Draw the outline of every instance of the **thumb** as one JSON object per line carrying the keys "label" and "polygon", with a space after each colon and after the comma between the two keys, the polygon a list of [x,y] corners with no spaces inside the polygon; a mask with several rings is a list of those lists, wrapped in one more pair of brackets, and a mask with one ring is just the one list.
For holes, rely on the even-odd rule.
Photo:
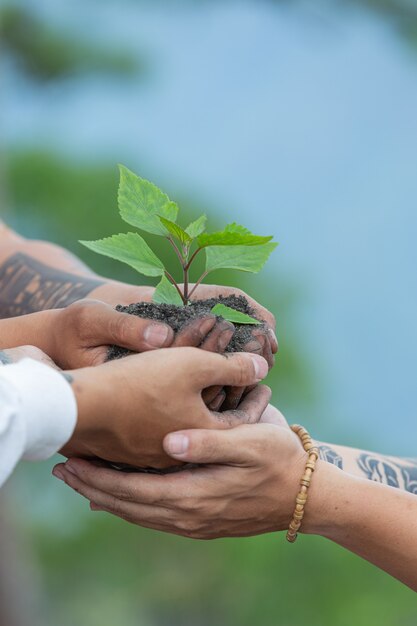
{"label": "thumb", "polygon": [[255,452],[259,447],[256,442],[262,429],[259,425],[243,425],[227,430],[210,430],[196,429],[180,431],[168,434],[163,441],[163,448],[168,455],[181,461],[201,464],[212,463],[247,466],[255,463],[257,459]]}
{"label": "thumb", "polygon": [[116,311],[112,306],[102,303],[95,302],[90,305],[86,305],[86,316],[87,322],[90,327],[88,334],[97,346],[101,343],[107,345],[113,344],[136,352],[140,352],[160,348],[169,347],[174,340],[174,332],[170,326],[163,323]]}

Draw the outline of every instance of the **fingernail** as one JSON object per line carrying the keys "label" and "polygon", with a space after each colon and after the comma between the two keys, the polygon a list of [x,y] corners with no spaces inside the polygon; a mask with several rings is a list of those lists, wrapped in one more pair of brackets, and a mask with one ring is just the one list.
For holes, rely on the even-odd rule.
{"label": "fingernail", "polygon": [[92,502],[90,502],[90,509],[93,511],[99,511],[102,509],[99,506]]}
{"label": "fingernail", "polygon": [[175,456],[179,456],[184,454],[187,452],[189,444],[189,440],[187,436],[180,434],[171,434],[166,437],[164,444],[165,449],[168,454]]}
{"label": "fingernail", "polygon": [[75,475],[77,475],[77,471],[76,468],[72,465],[71,461],[67,461],[64,466],[66,470]]}
{"label": "fingernail", "polygon": [[252,360],[254,365],[255,375],[258,380],[262,380],[267,376],[269,369],[267,361],[259,355],[255,354],[251,354],[249,355]]}
{"label": "fingernail", "polygon": [[64,476],[62,472],[59,469],[55,468],[52,470],[52,474],[58,479],[64,481]]}
{"label": "fingernail", "polygon": [[147,326],[144,332],[144,338],[148,345],[156,348],[164,346],[167,341],[169,335],[172,335],[172,329],[165,324],[152,324]]}

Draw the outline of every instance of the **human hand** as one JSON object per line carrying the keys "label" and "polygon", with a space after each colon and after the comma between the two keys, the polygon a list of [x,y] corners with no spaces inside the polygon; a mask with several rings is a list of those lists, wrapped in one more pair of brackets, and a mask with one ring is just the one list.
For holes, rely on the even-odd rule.
{"label": "human hand", "polygon": [[16,329],[15,344],[20,340],[29,340],[39,346],[45,352],[63,369],[73,369],[101,364],[106,361],[109,345],[116,344],[135,352],[142,352],[159,348],[187,346],[201,346],[208,350],[216,348],[219,352],[230,340],[233,330],[228,322],[218,325],[214,333],[210,332],[216,324],[215,316],[210,315],[195,321],[175,336],[171,327],[163,323],[141,318],[116,311],[112,306],[96,300],[80,300],[65,308],[41,312],[2,322]]}
{"label": "human hand", "polygon": [[[275,333],[275,319],[272,313],[253,299],[240,289],[224,286],[202,284],[198,286],[193,295],[193,300],[215,298],[221,295],[227,296],[230,295],[245,296],[254,310],[256,317],[265,321],[267,325],[267,331],[256,329],[253,332],[253,341],[249,347],[245,345],[245,351],[261,354],[268,362],[271,368],[273,364],[273,355],[278,351],[278,345]],[[137,287],[114,281],[107,281],[95,289],[89,296],[113,305],[120,304],[129,304],[140,301],[151,301],[154,293],[154,287],[142,286]]]}
{"label": "human hand", "polygon": [[270,392],[266,387],[258,387],[246,399],[243,409],[218,413],[210,412],[202,400],[202,390],[213,385],[254,385],[267,375],[268,367],[266,362],[261,356],[244,353],[234,354],[227,357],[193,348],[174,349],[149,352],[110,362],[95,368],[88,368],[67,372],[73,379],[73,387],[77,400],[79,417],[73,437],[60,452],[66,456],[77,456],[98,458],[116,463],[125,463],[138,467],[165,468],[182,462],[171,458],[165,453],[162,444],[164,436],[170,431],[182,428],[228,428],[246,421],[257,421],[261,416],[269,400]]}
{"label": "human hand", "polygon": [[[270,368],[274,365],[274,355],[278,349],[278,344],[275,333],[275,318],[269,311],[241,290],[230,287],[203,284],[198,286],[193,295],[193,299],[204,299],[215,298],[221,295],[225,296],[234,295],[246,297],[254,310],[255,315],[266,322],[266,328],[254,328],[250,341],[244,346],[244,351],[260,354],[266,359]],[[191,323],[176,337],[174,345],[182,346],[191,345],[207,350],[223,353],[233,336],[234,326],[230,322],[222,321],[217,322],[213,321],[211,326],[209,320],[211,315]],[[137,287],[114,281],[107,281],[89,294],[93,297],[113,305],[120,304],[129,304],[139,301],[151,301],[154,293],[154,287],[142,286]],[[223,388],[219,387],[210,389],[205,392],[205,402],[214,410],[221,409],[226,410],[236,408],[246,390],[238,387]]]}
{"label": "human hand", "polygon": [[287,529],[291,519],[301,476],[304,470],[306,455],[297,436],[290,430],[282,415],[272,407],[268,407],[262,418],[263,423],[252,425],[241,425],[229,430],[187,430],[170,434],[164,438],[164,449],[176,460],[206,465],[165,476],[149,476],[119,473],[78,459],[72,459],[58,468],[66,483],[90,501],[92,510],[104,510],[135,524],[198,539],[246,536]]}
{"label": "human hand", "polygon": [[[245,297],[254,311],[254,315],[259,319],[265,321],[266,325],[261,328],[254,327],[251,334],[251,337],[244,347],[244,351],[260,354],[266,359],[270,368],[274,365],[274,356],[278,349],[278,344],[275,332],[276,323],[273,314],[240,289],[216,285],[210,285],[202,284],[197,287],[192,299],[206,299],[232,295],[241,296]],[[239,403],[245,391],[244,389],[237,387],[222,390],[218,390],[219,394],[214,401],[214,406],[222,406],[223,409],[231,409],[236,407]]]}

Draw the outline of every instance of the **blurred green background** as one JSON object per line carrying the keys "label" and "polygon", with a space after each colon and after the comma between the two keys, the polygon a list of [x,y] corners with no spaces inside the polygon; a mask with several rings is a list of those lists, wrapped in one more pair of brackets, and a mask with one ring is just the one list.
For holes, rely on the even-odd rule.
{"label": "blurred green background", "polygon": [[[79,0],[69,3],[44,0],[36,2],[0,2],[0,201],[3,218],[27,236],[48,239],[70,248],[101,273],[134,283],[139,278],[122,265],[94,256],[76,242],[125,230],[116,212],[117,161],[155,181],[183,206],[183,223],[205,210],[212,228],[236,219],[261,234],[273,234],[281,243],[268,267],[258,278],[220,272],[214,280],[246,289],[277,314],[280,354],[270,379],[276,403],[288,417],[309,427],[316,437],[415,457],[417,392],[415,387],[417,294],[415,288],[417,55],[417,6],[405,0],[351,0],[310,3],[293,1],[153,2]],[[412,592],[354,556],[319,538],[305,537],[289,547],[282,536],[271,535],[249,539],[194,542],[139,529],[102,514],[90,514],[87,504],[49,475],[54,462],[36,466],[22,465],[9,483],[7,509],[18,550],[10,577],[24,624],[35,626],[114,626],[247,626],[350,625],[413,626],[417,623],[417,603]]]}

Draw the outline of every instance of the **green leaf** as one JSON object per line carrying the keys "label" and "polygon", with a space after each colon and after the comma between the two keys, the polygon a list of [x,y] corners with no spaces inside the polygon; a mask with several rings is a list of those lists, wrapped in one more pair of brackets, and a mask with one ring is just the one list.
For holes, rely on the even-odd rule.
{"label": "green leaf", "polygon": [[233,223],[226,226],[225,230],[209,234],[205,233],[198,237],[198,243],[200,247],[213,246],[252,246],[264,244],[271,241],[273,237],[271,236],[266,237],[253,235],[248,229],[235,223]]}
{"label": "green leaf", "polygon": [[239,246],[240,245],[228,246],[211,246],[206,248],[206,273],[216,269],[234,269],[243,271],[256,273],[260,271],[272,252],[278,244],[270,242],[261,245]]}
{"label": "green leaf", "polygon": [[172,304],[178,306],[183,306],[183,302],[177,290],[164,274],[161,279],[160,283],[156,287],[153,297],[153,301],[157,303],[161,303]]}
{"label": "green leaf", "polygon": [[178,239],[183,245],[188,246],[192,241],[192,239],[188,233],[183,229],[179,225],[172,221],[160,216],[160,220],[169,233]]}
{"label": "green leaf", "polygon": [[95,241],[80,241],[80,243],[95,252],[123,262],[129,265],[142,274],[149,276],[158,276],[164,274],[165,269],[163,264],[140,235],[136,233],[129,233],[125,234],[121,234]]}
{"label": "green leaf", "polygon": [[196,238],[203,233],[206,227],[207,218],[206,215],[203,215],[193,222],[190,223],[185,230],[192,239]]}
{"label": "green leaf", "polygon": [[218,302],[211,310],[211,313],[215,315],[223,317],[224,319],[233,323],[244,324],[260,325],[262,322],[248,315],[234,309]]}
{"label": "green leaf", "polygon": [[136,175],[123,165],[119,165],[120,173],[120,181],[118,195],[119,210],[122,219],[128,223],[140,229],[153,234],[167,236],[167,231],[159,219],[159,215],[175,222],[178,212],[178,206],[168,198],[168,196],[152,183]]}

